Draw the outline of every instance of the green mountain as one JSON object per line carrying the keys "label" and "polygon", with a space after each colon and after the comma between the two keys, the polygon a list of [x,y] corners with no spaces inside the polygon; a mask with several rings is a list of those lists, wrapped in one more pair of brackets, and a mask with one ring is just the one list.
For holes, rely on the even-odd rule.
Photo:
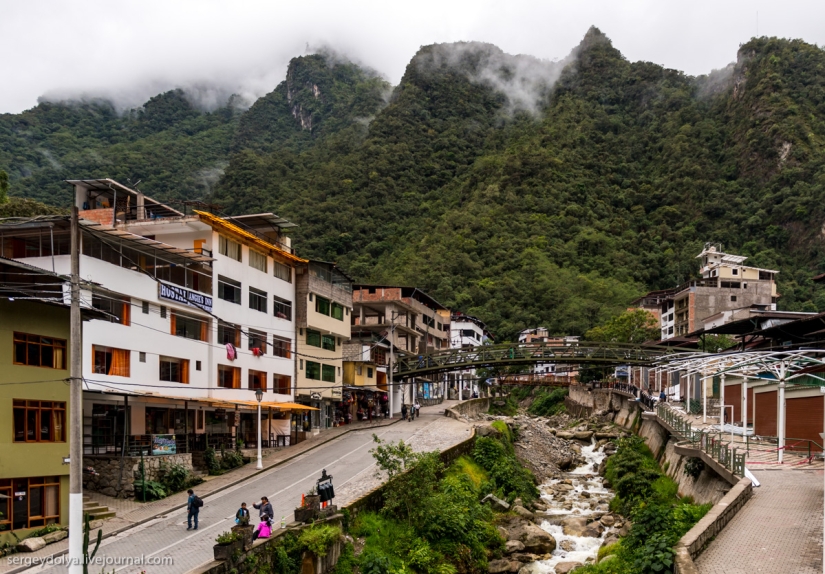
{"label": "green mountain", "polygon": [[825,269],[822,243],[825,190],[825,55],[820,48],[795,39],[756,38],[741,47],[735,65],[709,76],[693,77],[646,62],[628,62],[595,27],[565,61],[553,63],[507,54],[489,44],[471,43],[425,46],[412,59],[399,85],[392,89],[372,72],[323,54],[293,59],[284,82],[242,114],[231,107],[208,114],[194,109],[179,91],[158,96],[139,111],[120,116],[102,103],[73,106],[43,104],[19,116],[0,116],[0,166],[11,173],[12,193],[55,202],[55,181],[68,177],[143,178],[142,189],[159,198],[202,197],[210,189],[193,175],[205,169],[225,170],[210,198],[227,212],[272,211],[300,223],[293,240],[303,255],[337,261],[361,281],[415,284],[448,305],[484,318],[501,339],[529,326],[544,325],[559,333],[580,334],[621,311],[633,297],[649,289],[673,287],[693,275],[703,242],[722,242],[726,250],[750,256],[748,263],[780,270],[780,309],[825,310],[825,297],[809,278]]}

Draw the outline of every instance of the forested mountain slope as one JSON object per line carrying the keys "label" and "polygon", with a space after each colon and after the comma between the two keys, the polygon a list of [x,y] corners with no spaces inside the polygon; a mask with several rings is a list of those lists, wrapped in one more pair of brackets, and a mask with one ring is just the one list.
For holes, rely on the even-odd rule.
{"label": "forested mountain slope", "polygon": [[158,113],[146,108],[121,117],[101,104],[74,106],[46,104],[18,116],[0,116],[0,166],[12,174],[12,193],[53,200],[53,187],[63,177],[143,178],[142,189],[160,198],[201,197],[210,189],[193,175],[210,168],[226,168],[211,198],[228,212],[273,211],[298,223],[294,241],[303,255],[337,261],[362,281],[414,283],[448,305],[484,318],[501,338],[528,326],[545,325],[555,332],[579,334],[617,312],[644,290],[675,286],[696,272],[695,256],[705,241],[721,242],[727,250],[749,256],[750,264],[780,269],[780,309],[825,309],[825,296],[814,289],[809,277],[825,269],[822,244],[825,171],[825,54],[818,47],[801,42],[759,37],[741,47],[735,66],[699,79],[646,62],[629,63],[597,29],[591,29],[571,56],[559,64],[506,54],[492,45],[472,43],[426,46],[414,57],[394,91],[371,72],[324,54],[293,59],[284,82],[242,114],[232,106],[210,113],[197,111],[177,91],[158,96]]}

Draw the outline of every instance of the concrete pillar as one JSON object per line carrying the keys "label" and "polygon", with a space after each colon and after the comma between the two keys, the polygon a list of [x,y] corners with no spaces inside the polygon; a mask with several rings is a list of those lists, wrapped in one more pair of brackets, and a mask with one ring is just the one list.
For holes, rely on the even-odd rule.
{"label": "concrete pillar", "polygon": [[785,405],[785,390],[784,371],[779,383],[778,402],[778,407],[779,411],[778,416],[778,462],[781,464],[783,460],[785,441],[786,412]]}
{"label": "concrete pillar", "polygon": [[748,407],[747,392],[747,379],[746,377],[743,378],[741,394],[742,392],[741,409],[742,412],[743,428],[745,432],[747,429],[748,418],[747,411]]}
{"label": "concrete pillar", "polygon": [[720,425],[720,430],[724,424],[725,402],[725,374],[721,372],[720,377],[720,413],[719,417]]}

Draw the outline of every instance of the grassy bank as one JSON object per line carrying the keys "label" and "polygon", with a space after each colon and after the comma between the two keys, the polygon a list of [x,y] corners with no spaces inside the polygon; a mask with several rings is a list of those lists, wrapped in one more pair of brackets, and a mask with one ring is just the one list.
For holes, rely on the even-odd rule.
{"label": "grassy bank", "polygon": [[510,430],[501,422],[497,427],[499,436],[478,438],[471,454],[459,458],[447,467],[442,464],[437,453],[413,453],[405,443],[379,443],[373,452],[379,467],[390,475],[385,491],[385,506],[381,512],[360,513],[348,530],[359,542],[358,553],[347,554],[347,564],[335,569],[341,574],[356,566],[362,574],[400,574],[408,572],[427,574],[480,574],[487,571],[488,561],[502,556],[504,541],[495,528],[495,516],[492,510],[479,502],[486,494],[494,493],[501,498],[531,500],[538,496],[532,475],[516,461]]}

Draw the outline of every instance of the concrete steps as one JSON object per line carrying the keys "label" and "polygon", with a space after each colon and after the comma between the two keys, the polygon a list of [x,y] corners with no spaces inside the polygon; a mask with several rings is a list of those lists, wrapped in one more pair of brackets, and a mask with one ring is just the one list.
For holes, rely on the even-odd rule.
{"label": "concrete steps", "polygon": [[93,500],[88,495],[83,495],[83,513],[89,515],[92,520],[99,520],[116,517],[116,512],[111,510],[106,506],[104,506]]}

